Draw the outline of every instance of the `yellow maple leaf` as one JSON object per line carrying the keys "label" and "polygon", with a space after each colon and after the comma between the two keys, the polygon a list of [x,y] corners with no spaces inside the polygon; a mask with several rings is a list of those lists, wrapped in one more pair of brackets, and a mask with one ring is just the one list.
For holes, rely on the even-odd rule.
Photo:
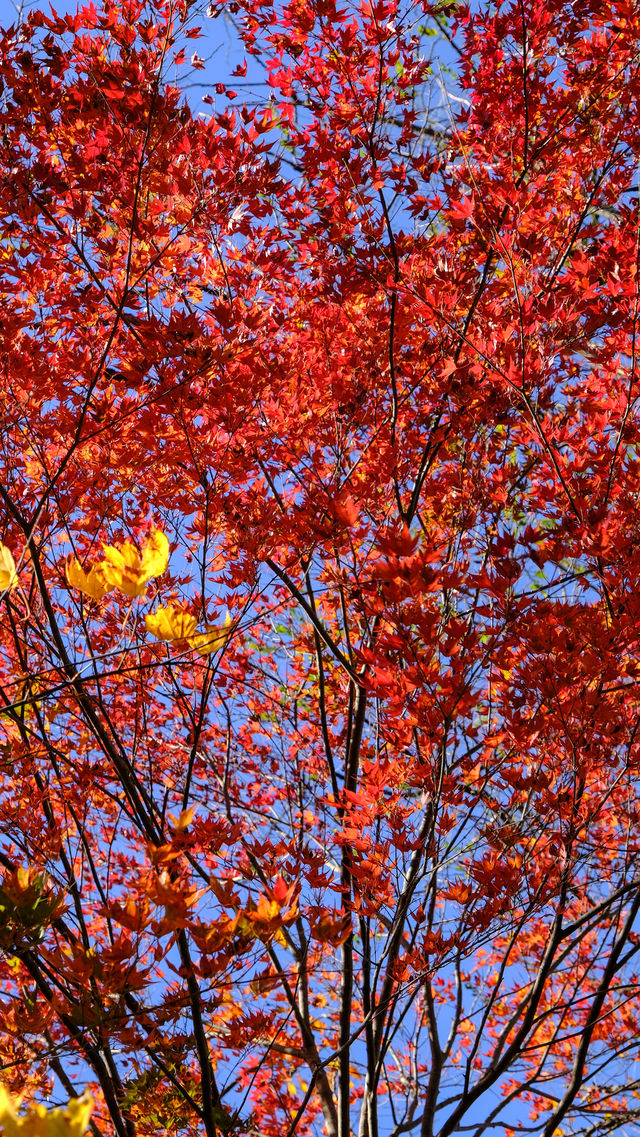
{"label": "yellow maple leaf", "polygon": [[140,596],[145,592],[146,585],[151,578],[162,574],[168,566],[169,543],[167,537],[159,530],[155,530],[151,535],[145,547],[141,553],[130,540],[119,548],[107,545],[103,546],[105,557],[100,566],[107,583],[133,598]]}
{"label": "yellow maple leaf", "polygon": [[66,570],[66,578],[70,585],[95,600],[100,600],[111,590],[111,586],[107,584],[103,575],[101,566],[93,566],[88,573],[83,570],[78,560],[74,558],[67,563]]}
{"label": "yellow maple leaf", "polygon": [[171,814],[170,816],[174,826],[174,830],[178,833],[184,832],[192,823],[194,814],[194,806],[182,811],[177,819]]}
{"label": "yellow maple leaf", "polygon": [[12,589],[18,582],[14,559],[10,550],[4,545],[0,543],[0,591],[4,591]]}
{"label": "yellow maple leaf", "polygon": [[193,635],[197,626],[197,621],[196,617],[186,612],[177,610],[170,604],[163,608],[159,608],[156,612],[145,616],[145,623],[148,631],[161,640],[165,641],[185,639]]}
{"label": "yellow maple leaf", "polygon": [[231,620],[228,614],[222,629],[213,625],[208,625],[205,632],[194,636],[189,636],[189,645],[196,650],[200,655],[205,656],[211,654],[225,645],[231,634]]}
{"label": "yellow maple leaf", "polygon": [[59,1108],[49,1110],[43,1105],[38,1104],[30,1106],[23,1115],[17,1112],[22,1099],[10,1095],[4,1086],[0,1083],[0,1132],[6,1137],[82,1137],[87,1128],[93,1107],[93,1100],[87,1095],[72,1099],[64,1110]]}
{"label": "yellow maple leaf", "polygon": [[169,542],[165,534],[160,530],[156,529],[150,535],[142,555],[142,569],[149,579],[165,572],[168,566],[169,552]]}

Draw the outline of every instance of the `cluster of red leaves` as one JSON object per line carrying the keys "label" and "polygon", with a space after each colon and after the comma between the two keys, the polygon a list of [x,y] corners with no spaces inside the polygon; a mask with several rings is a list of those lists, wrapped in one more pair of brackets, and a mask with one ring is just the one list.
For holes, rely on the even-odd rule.
{"label": "cluster of red leaves", "polygon": [[[1,707],[0,1066],[14,1093],[90,1084],[98,1102],[92,1125],[98,1134],[235,1133],[379,1137],[459,1131],[608,1132],[637,1118],[640,875],[638,869],[640,535],[636,341],[639,310],[640,17],[632,0],[522,0],[489,4],[240,0],[229,5],[253,68],[264,67],[268,97],[249,107],[221,85],[196,116],[170,79],[183,64],[195,17],[185,2],[110,0],[64,17],[34,13],[0,43],[0,370]],[[169,569],[141,575],[133,593],[82,589],[105,544],[138,563],[158,530],[171,543]],[[211,652],[196,651],[191,627],[218,628],[229,617]]]}

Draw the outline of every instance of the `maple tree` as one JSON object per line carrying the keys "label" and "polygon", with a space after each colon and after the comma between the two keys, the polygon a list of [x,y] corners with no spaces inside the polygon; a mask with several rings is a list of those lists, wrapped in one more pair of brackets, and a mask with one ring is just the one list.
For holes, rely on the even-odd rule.
{"label": "maple tree", "polygon": [[[637,372],[640,116],[640,14],[632,0],[519,0],[478,5],[400,0],[234,0],[205,15],[183,0],[102,0],[68,15],[34,11],[0,44],[1,362],[0,459],[0,943],[2,1124],[8,1132],[176,1133],[388,1137],[462,1133],[635,1133],[640,1125],[640,802],[640,544]],[[199,26],[225,11],[246,57],[194,110],[180,85]],[[44,1112],[49,1094],[67,1110]]]}

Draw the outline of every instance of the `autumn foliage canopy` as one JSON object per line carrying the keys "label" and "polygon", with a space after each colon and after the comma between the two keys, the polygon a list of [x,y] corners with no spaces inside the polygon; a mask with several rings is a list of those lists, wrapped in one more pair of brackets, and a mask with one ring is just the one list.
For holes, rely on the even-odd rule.
{"label": "autumn foliage canopy", "polygon": [[[14,1131],[150,1137],[164,1133],[211,1137],[375,1137],[640,1132],[640,549],[639,315],[640,13],[634,0],[420,0],[221,0],[204,12],[182,0],[102,0],[70,14],[31,13],[0,41],[0,1072]],[[240,47],[220,83],[201,81],[207,45],[229,27]],[[88,1090],[94,1109],[72,1102]]]}

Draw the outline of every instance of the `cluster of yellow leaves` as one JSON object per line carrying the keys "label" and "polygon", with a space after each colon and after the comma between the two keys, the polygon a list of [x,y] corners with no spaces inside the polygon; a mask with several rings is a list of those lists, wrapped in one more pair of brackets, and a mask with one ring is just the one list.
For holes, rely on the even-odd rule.
{"label": "cluster of yellow leaves", "polygon": [[[66,575],[69,585],[98,602],[114,587],[133,599],[144,594],[148,580],[162,574],[168,566],[169,544],[166,536],[159,530],[154,530],[141,553],[130,540],[120,547],[104,545],[104,559],[86,572],[75,557],[66,564]],[[228,615],[223,628],[207,625],[204,632],[197,633],[197,617],[168,605],[145,616],[146,629],[161,641],[185,641],[202,656],[211,654],[223,646],[231,635],[231,621]],[[0,589],[3,581],[2,571],[6,563],[7,580],[12,579],[11,572],[15,575],[15,567],[10,552],[0,545]]]}
{"label": "cluster of yellow leaves", "polygon": [[12,589],[17,583],[18,579],[16,571],[14,559],[9,549],[0,543],[0,591],[6,591]]}
{"label": "cluster of yellow leaves", "polygon": [[18,1114],[21,1098],[13,1098],[0,1083],[0,1133],[8,1137],[82,1137],[88,1125],[93,1106],[93,1100],[87,1095],[71,1100],[66,1108],[49,1110],[45,1106],[37,1104],[30,1106],[24,1114]]}
{"label": "cluster of yellow leaves", "polygon": [[133,599],[143,594],[150,579],[164,573],[168,567],[169,545],[167,537],[160,530],[156,530],[151,535],[141,554],[131,542],[127,542],[119,549],[114,546],[104,546],[105,559],[102,563],[103,574],[108,585],[117,588]]}
{"label": "cluster of yellow leaves", "polygon": [[154,530],[141,553],[130,540],[120,547],[103,545],[104,559],[86,573],[76,559],[69,562],[66,571],[68,583],[93,599],[100,600],[110,591],[115,588],[131,598],[139,597],[144,593],[149,580],[164,573],[168,567],[169,545],[167,537],[159,530]]}
{"label": "cluster of yellow leaves", "polygon": [[201,655],[205,656],[214,652],[224,645],[231,633],[231,621],[228,615],[223,627],[207,626],[205,632],[196,634],[197,620],[195,616],[168,605],[146,616],[145,623],[148,631],[161,641],[177,641],[184,640]]}

